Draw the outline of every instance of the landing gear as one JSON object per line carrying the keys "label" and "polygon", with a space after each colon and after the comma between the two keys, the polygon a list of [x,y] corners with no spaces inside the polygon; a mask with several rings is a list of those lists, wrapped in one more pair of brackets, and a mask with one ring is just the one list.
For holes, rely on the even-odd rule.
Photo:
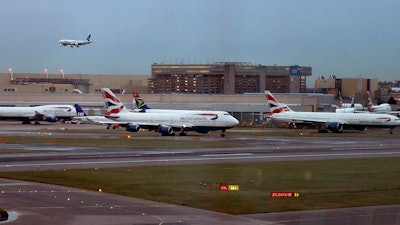
{"label": "landing gear", "polygon": [[328,130],[326,126],[324,125],[318,125],[317,127],[318,133],[328,133]]}
{"label": "landing gear", "polygon": [[225,137],[226,136],[224,132],[226,131],[224,130],[222,130],[222,132],[220,136],[223,137]]}
{"label": "landing gear", "polygon": [[390,134],[393,134],[393,128],[390,128]]}

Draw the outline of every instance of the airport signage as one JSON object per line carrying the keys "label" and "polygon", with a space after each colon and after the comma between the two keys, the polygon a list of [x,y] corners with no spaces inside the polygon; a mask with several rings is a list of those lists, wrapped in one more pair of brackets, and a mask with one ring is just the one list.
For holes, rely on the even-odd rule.
{"label": "airport signage", "polygon": [[220,185],[220,191],[239,191],[239,185]]}
{"label": "airport signage", "polygon": [[270,192],[270,197],[273,198],[288,198],[299,197],[299,193],[293,192]]}

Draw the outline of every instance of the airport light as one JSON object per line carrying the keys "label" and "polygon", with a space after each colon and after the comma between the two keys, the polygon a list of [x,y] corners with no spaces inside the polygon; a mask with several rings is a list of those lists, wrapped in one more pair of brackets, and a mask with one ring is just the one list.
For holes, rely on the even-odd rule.
{"label": "airport light", "polygon": [[64,79],[64,70],[62,69],[60,69],[60,72],[62,76],[62,79]]}
{"label": "airport light", "polygon": [[44,70],[46,77],[47,80],[48,78],[48,69],[46,67]]}
{"label": "airport light", "polygon": [[8,70],[10,74],[10,81],[13,81],[13,71],[11,67],[8,69]]}

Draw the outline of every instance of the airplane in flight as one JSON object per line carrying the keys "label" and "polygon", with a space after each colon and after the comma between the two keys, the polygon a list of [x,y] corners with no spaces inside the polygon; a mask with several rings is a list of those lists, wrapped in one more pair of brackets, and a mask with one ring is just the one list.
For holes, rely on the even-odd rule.
{"label": "airplane in flight", "polygon": [[75,46],[79,48],[79,46],[84,45],[86,45],[92,43],[91,39],[90,41],[91,35],[90,33],[87,38],[85,39],[87,40],[65,40],[67,39],[59,40],[58,43],[59,45],[63,46],[67,46],[69,45],[72,49]]}
{"label": "airplane in flight", "polygon": [[386,103],[383,103],[379,105],[373,105],[370,95],[370,93],[368,90],[367,93],[368,99],[367,108],[369,112],[380,113],[390,113],[392,112],[392,108],[391,108],[390,104]]}
{"label": "airplane in flight", "polygon": [[7,120],[22,121],[22,124],[30,124],[34,120],[36,125],[41,123],[39,121],[53,122],[64,121],[70,121],[73,117],[77,115],[76,108],[71,105],[42,105],[44,106],[22,107],[0,107],[0,120]]}
{"label": "airplane in flight", "polygon": [[356,130],[365,130],[369,127],[389,128],[392,135],[393,129],[400,126],[400,119],[396,116],[384,114],[360,113],[346,113],[324,112],[298,112],[292,111],[289,107],[281,105],[272,94],[269,90],[265,91],[268,107],[269,105],[271,113],[265,116],[276,121],[288,123],[317,125],[318,131],[320,133],[329,131],[337,133],[342,132],[344,128],[352,128]]}
{"label": "airplane in flight", "polygon": [[184,136],[186,131],[193,131],[206,134],[212,131],[222,130],[221,137],[225,136],[224,132],[228,129],[232,128],[238,125],[239,121],[228,113],[223,111],[207,111],[193,110],[195,111],[186,110],[180,111],[176,110],[160,112],[144,113],[133,112],[129,111],[116,95],[108,88],[102,88],[101,90],[108,111],[105,113],[105,117],[114,121],[121,126],[126,128],[127,131],[136,132],[143,128],[144,129],[154,130],[165,136],[175,135],[175,131],[180,131],[179,135]]}

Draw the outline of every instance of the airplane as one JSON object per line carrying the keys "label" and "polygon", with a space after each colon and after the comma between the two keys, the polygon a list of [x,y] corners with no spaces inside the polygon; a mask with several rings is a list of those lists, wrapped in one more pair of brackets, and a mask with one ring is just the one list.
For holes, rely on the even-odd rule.
{"label": "airplane", "polygon": [[80,123],[87,123],[98,124],[107,125],[107,129],[113,128],[114,129],[118,128],[119,126],[117,123],[116,125],[114,120],[107,119],[105,116],[91,116],[87,115],[85,111],[81,108],[79,104],[75,104],[74,107],[75,107],[77,112],[77,116],[73,117],[72,122],[73,123],[79,124]]}
{"label": "airplane", "polygon": [[351,103],[343,103],[342,97],[341,94],[340,90],[339,92],[339,102],[338,107],[340,107],[335,110],[336,113],[353,113],[357,111],[362,111],[363,107],[362,105],[358,103],[354,103],[354,98],[355,100],[354,93],[351,100]]}
{"label": "airplane", "polygon": [[75,107],[71,105],[42,105],[44,106],[22,107],[0,107],[0,120],[9,120],[22,121],[22,124],[30,124],[34,120],[36,125],[41,123],[39,121],[53,122],[62,121],[70,121],[77,113]]}
{"label": "airplane", "polygon": [[390,113],[392,112],[392,108],[391,108],[390,104],[386,103],[383,103],[379,105],[373,105],[372,101],[370,97],[370,93],[368,90],[367,93],[368,99],[367,108],[369,112],[380,113]]}
{"label": "airplane", "polygon": [[384,114],[360,113],[346,113],[324,112],[298,112],[292,111],[289,107],[281,105],[272,94],[269,90],[265,91],[268,106],[269,105],[271,113],[265,116],[276,121],[289,123],[317,125],[317,128],[319,133],[331,131],[331,132],[338,133],[342,132],[344,128],[352,128],[356,130],[361,130],[363,131],[370,127],[389,128],[392,135],[393,129],[400,125],[400,119],[396,116]]}
{"label": "airplane", "polygon": [[121,126],[126,128],[127,131],[136,132],[143,128],[144,129],[154,130],[160,133],[164,136],[171,136],[175,135],[175,131],[180,131],[179,136],[185,136],[187,131],[193,131],[206,134],[212,131],[221,130],[221,137],[225,136],[224,132],[228,129],[232,128],[238,125],[240,122],[228,113],[223,111],[203,111],[193,110],[195,111],[185,110],[181,111],[175,110],[161,112],[145,113],[137,113],[129,111],[116,95],[108,88],[101,88],[102,93],[107,109],[105,116],[107,118],[113,120]]}
{"label": "airplane", "polygon": [[90,33],[87,38],[85,39],[87,40],[69,40],[63,39],[58,41],[58,44],[61,46],[65,46],[69,45],[72,49],[75,46],[79,48],[79,46],[84,45],[86,45],[92,43],[92,41],[90,41],[91,35]]}

